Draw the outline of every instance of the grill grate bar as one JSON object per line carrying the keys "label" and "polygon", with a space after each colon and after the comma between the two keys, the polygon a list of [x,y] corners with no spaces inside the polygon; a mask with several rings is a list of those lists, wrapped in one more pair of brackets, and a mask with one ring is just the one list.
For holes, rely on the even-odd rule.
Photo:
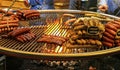
{"label": "grill grate bar", "polygon": [[51,24],[51,27],[46,30],[46,34],[50,35],[50,34],[54,33],[54,32],[56,29],[58,24],[55,25],[54,23],[52,26]]}
{"label": "grill grate bar", "polygon": [[1,46],[4,46],[5,45],[5,41],[3,40],[1,40],[0,43]]}
{"label": "grill grate bar", "polygon": [[[40,43],[35,43],[39,45],[34,45],[37,47],[34,47],[30,50],[33,51],[34,49],[34,52],[40,52],[40,48],[42,48],[43,42],[42,44]],[[47,29],[42,27],[42,29],[41,27],[42,31],[40,30],[41,31],[33,30],[33,32],[38,36],[43,36],[41,35],[45,33],[45,31],[43,30]],[[36,40],[37,41],[40,37],[37,37]],[[38,32],[35,32],[36,31]]]}
{"label": "grill grate bar", "polygon": [[[45,32],[46,34],[48,34],[48,35],[56,35],[56,33],[58,33],[59,30],[61,26],[60,24],[54,22],[54,24],[53,24],[53,21],[48,24],[48,27]],[[44,46],[42,46],[42,48],[40,48],[42,50],[41,52],[44,52],[44,53],[50,51],[51,53],[55,53],[55,49],[56,47],[55,46],[52,46],[52,45],[46,46],[46,43],[44,44]],[[47,50],[47,51],[46,51]],[[51,51],[50,50],[51,50]]]}
{"label": "grill grate bar", "polygon": [[56,26],[54,30],[55,31],[49,34],[54,35],[55,35],[60,32],[60,29],[61,25],[60,24],[56,25]]}
{"label": "grill grate bar", "polygon": [[[40,52],[41,54],[43,50],[42,49],[44,45],[41,47],[39,47],[35,48],[35,52]],[[39,44],[39,46],[40,46],[40,45]]]}
{"label": "grill grate bar", "polygon": [[[31,48],[35,46],[36,43],[35,42],[36,40],[33,41],[32,39],[32,43],[31,42],[27,42],[23,44],[21,43],[20,43],[17,45],[15,45],[17,46],[13,45],[16,46],[11,48],[14,49],[24,51],[24,49],[28,48],[27,47]],[[35,30],[37,29],[35,29],[30,30],[33,32],[33,30],[35,34],[38,33],[40,33],[43,31],[40,29]],[[30,45],[28,44],[34,44],[32,46],[28,46]],[[38,35],[39,34],[37,34],[37,35]],[[36,39],[37,39],[37,38],[36,37]],[[32,51],[33,51],[33,50],[32,49]],[[40,32],[40,31],[41,31],[41,32]]]}
{"label": "grill grate bar", "polygon": [[22,50],[22,48],[23,48],[27,47],[24,45],[28,43],[29,42],[25,42],[23,45],[21,42],[19,46],[18,44],[15,48],[14,46],[14,49],[19,50],[23,51]]}
{"label": "grill grate bar", "polygon": [[[24,21],[20,23],[20,26],[25,27],[29,27],[31,28],[31,32],[35,33],[37,37],[34,39],[28,42],[22,43],[13,39],[2,39],[2,41],[0,41],[0,46],[4,48],[4,47],[9,49],[11,49],[18,50],[22,52],[23,51],[32,53],[33,52],[34,52],[33,55],[29,55],[28,53],[28,56],[32,56],[31,57],[35,55],[36,59],[37,58],[35,53],[51,53],[53,56],[53,54],[58,55],[55,53],[63,53],[63,56],[59,58],[62,59],[60,58],[64,57],[64,53],[65,54],[68,56],[67,54],[82,53],[91,52],[98,51],[98,50],[91,48],[84,48],[86,47],[80,48],[69,48],[65,45],[68,45],[67,42],[62,45],[64,46],[59,46],[54,44],[42,43],[37,43],[37,41],[41,36],[45,34],[49,35],[53,35],[57,36],[68,37],[69,39],[70,33],[71,32],[69,32],[72,27],[67,26],[69,25],[64,25],[63,21],[64,22],[69,19],[70,19],[69,17],[65,17],[65,20],[64,18],[62,23],[62,21],[60,21],[60,17],[64,14],[74,14],[76,18],[83,17],[85,17],[85,14],[90,12],[81,12],[67,11],[63,12],[65,11],[60,11],[56,12],[58,11],[53,12],[49,11],[51,12],[45,12],[39,11],[41,12],[40,15],[41,18],[33,20],[33,19],[25,21],[25,24]],[[6,29],[0,29],[1,32],[3,30],[4,31],[9,29],[4,28]],[[80,55],[74,54],[76,55],[74,56],[82,56]],[[103,47],[103,49],[108,49],[104,47]],[[19,54],[24,56],[23,52],[22,54]],[[87,56],[92,56],[88,54]],[[40,56],[37,55],[39,59]],[[115,17],[110,17],[112,18],[113,18]],[[44,57],[43,54],[42,57]],[[111,16],[107,16],[109,17]],[[102,50],[101,48],[100,50]],[[26,53],[25,55],[27,55]]]}
{"label": "grill grate bar", "polygon": [[[9,46],[9,48],[14,49],[17,47],[21,47],[19,40],[17,44],[17,42],[10,42],[13,44]],[[17,50],[17,49],[16,48],[16,50]]]}
{"label": "grill grate bar", "polygon": [[46,27],[45,25],[39,26],[31,26],[31,32],[35,33],[37,37],[36,38],[35,40],[31,40],[30,42],[26,42],[24,43],[18,42],[15,40],[7,39],[1,42],[2,44],[2,46],[12,49],[23,51],[32,52],[42,52],[46,53],[47,51],[47,54],[50,50],[51,53],[62,53],[64,49],[64,48],[65,47],[56,45],[52,44],[49,44],[49,46],[47,45],[48,46],[43,46],[47,44],[45,43],[38,43],[36,42],[39,38],[40,37],[44,34],[53,35],[61,36],[66,37],[68,33],[67,32],[68,29],[64,29],[62,28],[62,24],[58,24],[58,22],[54,21],[53,23],[53,19]]}
{"label": "grill grate bar", "polygon": [[32,50],[29,51],[37,52],[41,52],[42,45],[44,45],[42,42],[41,44],[35,45],[35,48],[34,46]]}
{"label": "grill grate bar", "polygon": [[11,48],[11,44],[12,46],[15,41],[11,40],[7,39],[9,40],[4,39],[6,40],[2,40],[4,41],[3,45],[5,46],[3,47],[10,48]]}
{"label": "grill grate bar", "polygon": [[[61,24],[54,23],[54,25],[51,26],[50,29],[49,28],[46,31],[48,31],[48,33],[45,34],[50,34],[50,35],[64,36],[65,37],[68,34],[66,33],[66,29],[61,29],[62,25]],[[51,50],[51,53],[61,53],[63,49],[63,47],[60,46],[49,46],[49,47],[47,46],[47,47],[44,47],[42,49],[45,49],[45,50],[43,50],[43,52],[47,52],[45,50],[48,50],[48,51]],[[56,25],[55,25],[56,24]],[[52,49],[51,49],[52,48]]]}
{"label": "grill grate bar", "polygon": [[[34,47],[34,45],[38,44],[36,42],[39,37],[37,37],[37,38],[29,43],[26,43],[24,48],[20,49],[24,51],[25,51],[30,48]],[[38,30],[34,30],[34,32],[32,33],[34,33],[39,36],[40,36],[39,33],[40,35],[43,31],[40,29],[36,29]]]}
{"label": "grill grate bar", "polygon": [[26,46],[24,45],[30,42],[25,42],[27,43],[22,44],[24,43],[19,43],[19,45],[17,45],[14,47],[11,48],[13,49],[20,50]]}
{"label": "grill grate bar", "polygon": [[34,46],[38,46],[37,45],[35,42],[37,41],[32,41],[31,43],[27,45],[27,47],[23,50],[26,51],[31,51],[29,50],[33,49]]}

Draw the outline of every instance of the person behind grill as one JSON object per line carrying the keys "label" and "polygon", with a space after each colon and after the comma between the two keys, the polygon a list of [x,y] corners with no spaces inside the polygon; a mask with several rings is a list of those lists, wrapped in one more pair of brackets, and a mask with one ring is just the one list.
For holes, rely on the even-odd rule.
{"label": "person behind grill", "polygon": [[95,11],[97,10],[97,0],[70,0],[69,5],[69,9],[76,10],[82,10]]}
{"label": "person behind grill", "polygon": [[70,0],[69,5],[69,9],[76,10],[80,9],[81,7],[81,0]]}
{"label": "person behind grill", "polygon": [[120,0],[100,0],[99,5],[98,3],[98,8],[100,11],[105,12],[112,15],[119,16],[120,16]]}
{"label": "person behind grill", "polygon": [[[98,8],[101,12],[106,13],[108,14],[113,15],[120,17],[120,0],[99,0]],[[115,54],[111,56],[107,56],[109,57],[104,60],[106,64],[107,63],[108,65],[114,68],[114,70],[120,70],[120,65],[119,67],[120,63],[120,54]],[[111,61],[111,65],[110,63]],[[110,64],[108,64],[108,63],[109,63]],[[113,69],[112,68],[112,70],[113,70]]]}
{"label": "person behind grill", "polygon": [[32,11],[34,8],[34,10],[47,9],[54,9],[54,0],[25,0],[24,2],[27,7],[31,7],[30,8]]}

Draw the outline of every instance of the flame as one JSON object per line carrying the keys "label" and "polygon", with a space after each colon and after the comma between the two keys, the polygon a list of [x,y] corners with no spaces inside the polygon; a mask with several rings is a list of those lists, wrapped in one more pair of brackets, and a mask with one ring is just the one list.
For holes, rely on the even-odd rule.
{"label": "flame", "polygon": [[47,28],[48,27],[45,32],[45,34],[50,35],[63,36],[65,37],[67,34],[67,30],[65,29],[60,28],[64,26],[63,25],[60,21],[61,20],[57,19],[55,20],[51,22],[51,21],[46,23],[48,24]]}

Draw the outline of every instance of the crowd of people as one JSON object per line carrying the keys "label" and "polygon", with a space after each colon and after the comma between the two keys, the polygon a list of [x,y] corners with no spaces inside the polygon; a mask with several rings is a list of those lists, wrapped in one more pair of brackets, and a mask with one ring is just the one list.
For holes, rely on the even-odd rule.
{"label": "crowd of people", "polygon": [[[90,10],[91,12],[90,7],[90,6],[97,7],[94,9],[97,9],[101,11],[102,12],[117,16],[120,16],[120,0],[70,0],[69,3],[69,8],[67,9],[78,10]],[[25,5],[29,7],[31,8],[29,9],[36,9],[34,10],[39,9],[54,9],[54,0],[25,0]]]}

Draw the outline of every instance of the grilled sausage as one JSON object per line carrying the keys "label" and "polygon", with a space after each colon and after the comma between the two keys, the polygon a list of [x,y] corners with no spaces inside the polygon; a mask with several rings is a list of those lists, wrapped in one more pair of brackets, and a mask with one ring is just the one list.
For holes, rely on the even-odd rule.
{"label": "grilled sausage", "polygon": [[79,30],[84,28],[85,26],[86,25],[82,25],[80,26],[76,26],[75,25],[74,30]]}
{"label": "grilled sausage", "polygon": [[116,37],[107,32],[105,32],[102,34],[108,37],[108,38],[113,39]]}
{"label": "grilled sausage", "polygon": [[40,37],[37,41],[38,42],[42,42],[54,44],[61,45],[67,40],[63,37],[50,35],[43,35],[41,39]]}
{"label": "grilled sausage", "polygon": [[104,46],[111,47],[115,46],[111,43],[109,42],[104,42],[106,41],[102,42]]}
{"label": "grilled sausage", "polygon": [[67,20],[65,23],[65,25],[69,25],[69,23],[75,22],[76,18],[74,18]]}
{"label": "grilled sausage", "polygon": [[38,11],[34,10],[18,10],[16,11],[23,14],[23,16],[25,16],[35,13],[40,13]]}
{"label": "grilled sausage", "polygon": [[[35,36],[30,35],[33,33],[30,33],[29,32],[21,35],[19,35],[15,37],[18,41],[20,41],[20,42],[26,42],[26,41],[29,41],[34,38]],[[33,34],[34,34],[34,33]]]}
{"label": "grilled sausage", "polygon": [[41,42],[53,44],[62,45],[64,43],[61,41],[56,39],[48,38],[50,39],[46,38],[40,38],[42,39],[38,39],[37,42]]}
{"label": "grilled sausage", "polygon": [[115,31],[117,31],[117,27],[116,27],[111,24],[106,24],[105,27]]}
{"label": "grilled sausage", "polygon": [[109,38],[105,36],[103,36],[103,40],[111,43],[114,43],[114,40]]}
{"label": "grilled sausage", "polygon": [[40,17],[40,13],[38,11],[34,10],[17,10],[17,17],[21,20],[32,19],[39,18]]}
{"label": "grilled sausage", "polygon": [[38,13],[33,13],[35,14],[31,14],[27,16],[25,16],[27,20],[28,19],[32,17],[39,17],[41,15]]}
{"label": "grilled sausage", "polygon": [[30,28],[21,28],[19,29],[11,31],[13,32],[8,33],[8,36],[10,36],[14,37],[23,33],[29,32],[30,30]]}
{"label": "grilled sausage", "polygon": [[69,40],[70,44],[75,44],[76,42],[70,38]]}
{"label": "grilled sausage", "polygon": [[29,35],[33,38],[35,38],[35,34],[31,32],[27,34]]}
{"label": "grilled sausage", "polygon": [[89,39],[89,41],[91,45],[95,45],[96,44],[95,40],[91,39]]}
{"label": "grilled sausage", "polygon": [[66,17],[70,17],[75,18],[75,15],[71,14],[64,14],[61,16]]}
{"label": "grilled sausage", "polygon": [[26,41],[29,41],[33,38],[27,33],[22,36],[28,40]]}
{"label": "grilled sausage", "polygon": [[45,37],[56,38],[54,39],[59,38],[66,40],[64,41],[69,40],[65,37],[60,36],[48,35],[42,35],[42,37]]}
{"label": "grilled sausage", "polygon": [[120,26],[120,21],[111,21],[111,23],[114,22],[112,23],[119,24]]}
{"label": "grilled sausage", "polygon": [[7,28],[2,28],[0,29],[0,33],[3,32],[8,32],[13,30],[17,28],[18,27],[5,27]]}
{"label": "grilled sausage", "polygon": [[87,41],[85,39],[81,39],[83,45],[86,45]]}
{"label": "grilled sausage", "polygon": [[87,31],[83,30],[82,29],[82,33],[83,35],[87,34]]}
{"label": "grilled sausage", "polygon": [[113,26],[117,27],[117,29],[120,29],[120,24],[114,23]]}
{"label": "grilled sausage", "polygon": [[74,40],[78,39],[79,36],[77,35],[73,35],[72,34],[71,39]]}
{"label": "grilled sausage", "polygon": [[[7,24],[14,23],[18,23],[19,19],[17,18],[12,17],[12,18],[9,19],[9,17],[5,18],[3,18],[0,22],[0,24]],[[7,20],[7,18],[8,18],[8,19]]]}
{"label": "grilled sausage", "polygon": [[23,39],[19,38],[21,37],[16,37],[17,40],[21,42],[24,42]]}
{"label": "grilled sausage", "polygon": [[27,34],[30,35],[32,38],[33,40],[35,38],[35,34],[31,32]]}
{"label": "grilled sausage", "polygon": [[116,32],[115,31],[108,28],[105,28],[105,31],[109,33],[114,36],[116,35]]}
{"label": "grilled sausage", "polygon": [[84,43],[80,40],[76,40],[77,44],[82,45]]}
{"label": "grilled sausage", "polygon": [[2,24],[11,23],[18,23],[19,19],[14,15],[10,15],[12,16],[5,16],[2,18],[0,23]]}
{"label": "grilled sausage", "polygon": [[23,16],[27,16],[33,14],[39,14],[40,16],[40,13],[38,11],[34,10],[33,12],[33,10],[29,12],[25,12]]}
{"label": "grilled sausage", "polygon": [[83,34],[81,30],[80,29],[77,33],[78,35],[82,35]]}
{"label": "grilled sausage", "polygon": [[17,40],[23,43],[25,41],[20,37],[19,36],[15,38],[17,39]]}
{"label": "grilled sausage", "polygon": [[1,21],[0,24],[9,24],[18,23],[18,20],[13,20],[9,21]]}
{"label": "grilled sausage", "polygon": [[95,40],[96,44],[96,45],[101,46],[102,46],[102,45],[101,41],[97,40]]}
{"label": "grilled sausage", "polygon": [[27,39],[22,35],[18,35],[20,36],[15,37],[18,41],[23,42],[27,41]]}
{"label": "grilled sausage", "polygon": [[12,27],[18,27],[20,25],[16,24],[3,24],[5,25],[0,25],[0,30],[1,28]]}
{"label": "grilled sausage", "polygon": [[73,27],[83,25],[83,22],[78,22],[80,23],[73,23],[72,25]]}

